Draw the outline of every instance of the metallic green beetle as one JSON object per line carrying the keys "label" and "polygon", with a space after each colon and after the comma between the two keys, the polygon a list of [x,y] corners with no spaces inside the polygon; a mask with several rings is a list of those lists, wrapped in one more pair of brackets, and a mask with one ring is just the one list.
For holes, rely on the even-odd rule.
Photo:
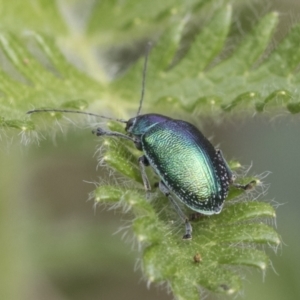
{"label": "metallic green beetle", "polygon": [[182,239],[191,239],[192,235],[192,227],[188,219],[178,205],[175,198],[178,199],[191,209],[196,212],[206,215],[217,214],[221,212],[224,201],[228,194],[229,185],[232,184],[238,188],[245,189],[251,188],[254,182],[253,181],[246,185],[235,184],[233,175],[229,167],[220,150],[214,148],[212,145],[196,127],[187,122],[170,118],[159,114],[143,114],[125,121],[127,136],[118,132],[107,131],[102,128],[97,128],[95,132],[98,136],[115,136],[128,139],[134,142],[137,148],[145,153],[139,158],[139,162],[145,190],[149,191],[151,188],[145,170],[145,166],[151,166],[160,179],[159,187],[163,194],[169,198],[176,209],[181,218],[185,223],[186,231]]}

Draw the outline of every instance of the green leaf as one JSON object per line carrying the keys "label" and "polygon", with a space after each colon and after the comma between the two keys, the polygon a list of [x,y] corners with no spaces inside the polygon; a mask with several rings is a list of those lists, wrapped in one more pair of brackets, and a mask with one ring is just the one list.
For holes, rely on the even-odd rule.
{"label": "green leaf", "polygon": [[201,72],[209,65],[216,55],[218,55],[221,50],[228,34],[231,22],[232,9],[229,5],[224,9],[219,9],[215,14],[210,22],[202,29],[193,42],[191,49],[188,52],[181,63],[177,66],[175,70],[178,75],[182,76],[187,75],[185,71],[190,70],[189,75],[190,77],[197,76],[201,76]]}
{"label": "green leaf", "polygon": [[260,20],[251,33],[247,35],[234,52],[232,56],[222,62],[214,68],[209,72],[209,77],[213,80],[220,80],[225,75],[231,77],[238,75],[247,76],[250,68],[256,63],[265,50],[272,36],[272,34],[278,22],[278,13],[270,13]]}
{"label": "green leaf", "polygon": [[[119,200],[122,205],[133,210],[138,217],[133,224],[133,229],[140,243],[147,245],[143,253],[143,269],[150,282],[160,282],[167,281],[172,288],[175,295],[180,298],[189,295],[192,299],[198,295],[198,286],[200,285],[214,292],[219,293],[231,294],[237,292],[241,287],[241,279],[236,275],[234,270],[230,271],[223,267],[231,265],[240,265],[255,267],[263,271],[269,266],[269,260],[264,251],[246,247],[255,244],[273,244],[277,246],[280,242],[278,235],[270,226],[254,222],[244,224],[239,222],[252,219],[248,216],[244,216],[247,211],[250,215],[255,205],[264,207],[265,213],[252,214],[252,218],[256,218],[260,220],[265,216],[274,216],[274,211],[268,204],[257,202],[239,203],[232,206],[237,206],[236,215],[241,210],[241,206],[248,204],[248,209],[242,210],[243,216],[234,220],[229,219],[228,210],[224,209],[225,220],[222,219],[222,214],[213,218],[204,217],[200,222],[194,224],[194,237],[192,241],[188,242],[180,240],[179,234],[170,234],[173,227],[157,219],[158,214],[153,212],[153,208],[143,196],[138,197],[136,193],[131,194],[127,190],[124,197],[124,192],[119,194]],[[114,187],[103,186],[96,190],[95,199],[101,203],[103,200],[116,202],[117,198]],[[201,256],[201,262],[195,262],[194,257],[199,252]],[[154,206],[157,210],[162,210],[164,204]]]}
{"label": "green leaf", "polygon": [[174,18],[178,20],[177,15],[184,15],[190,10],[186,7],[192,8],[193,4],[206,1],[188,0],[184,2],[177,0],[168,0],[164,1],[156,0],[151,1],[145,0],[114,1],[106,0],[104,1],[99,1],[94,5],[91,17],[88,22],[87,29],[87,34],[90,35],[101,44],[120,44],[120,41],[124,43],[128,40],[146,35],[157,35],[157,33],[161,33],[166,25]]}
{"label": "green leaf", "polygon": [[33,0],[35,1],[22,1],[18,0],[9,2],[2,0],[0,2],[1,11],[0,9],[0,17],[1,21],[0,30],[7,30],[8,29],[15,32],[21,32],[33,30],[37,30],[42,31],[49,34],[51,33],[66,34],[67,30],[67,26],[60,13],[60,10],[55,1]]}
{"label": "green leaf", "polygon": [[[299,80],[298,66],[300,58],[298,49],[300,33],[300,26],[296,25],[282,42],[266,57],[266,52],[278,22],[278,13],[269,13],[258,22],[229,55],[225,55],[233,15],[231,1],[191,0],[187,3],[179,0],[155,1],[144,0],[110,1],[95,2],[90,15],[75,34],[68,33],[65,19],[54,2],[43,7],[45,1],[37,0],[29,3],[20,1],[3,4],[0,38],[0,47],[2,60],[0,74],[0,125],[4,131],[11,129],[17,134],[21,132],[26,137],[42,132],[45,126],[50,134],[71,124],[62,113],[55,112],[34,114],[30,117],[25,115],[26,111],[36,108],[59,108],[98,111],[103,115],[128,118],[129,110],[136,112],[140,95],[144,60],[140,59],[128,69],[124,75],[113,81],[107,80],[100,62],[106,61],[106,56],[101,53],[108,49],[112,51],[130,44],[135,48],[149,40],[154,43],[149,58],[143,111],[155,111],[172,116],[171,110],[180,116],[184,113],[214,117],[218,122],[220,113],[239,114],[242,110],[248,113],[287,109],[292,113],[298,113],[300,109],[298,90]],[[181,241],[183,228],[168,201],[158,191],[147,197],[143,189],[137,158],[141,155],[130,142],[111,138],[104,138],[99,157],[100,164],[106,165],[130,180],[112,185],[101,185],[93,191],[95,202],[132,212],[132,230],[142,249],[142,269],[149,282],[168,283],[177,299],[199,299],[199,287],[221,294],[234,295],[242,288],[242,279],[238,272],[241,266],[257,268],[264,271],[270,263],[261,245],[279,246],[280,238],[268,221],[275,219],[275,211],[268,203],[255,200],[236,202],[236,198],[242,199],[245,192],[232,189],[222,213],[215,216],[201,218],[193,223],[193,241]],[[76,63],[93,76],[98,72],[102,74],[97,81],[77,69],[67,60],[74,56]],[[123,131],[118,123],[110,122],[107,126],[114,131]],[[150,169],[149,173],[152,186],[158,179]],[[76,124],[84,119],[78,115],[70,116]],[[16,19],[11,17],[14,11],[21,12]],[[206,21],[199,20],[202,15],[207,16]],[[197,27],[192,35],[188,29]],[[75,5],[84,3],[78,0]]]}

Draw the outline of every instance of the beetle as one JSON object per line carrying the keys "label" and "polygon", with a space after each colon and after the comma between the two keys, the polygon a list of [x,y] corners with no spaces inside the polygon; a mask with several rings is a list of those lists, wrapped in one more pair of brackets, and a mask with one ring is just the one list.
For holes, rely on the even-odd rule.
{"label": "beetle", "polygon": [[125,123],[125,128],[126,134],[107,130],[100,127],[93,131],[97,136],[112,136],[127,139],[133,142],[138,150],[143,152],[138,161],[145,190],[149,192],[151,187],[144,168],[150,165],[159,178],[159,188],[164,195],[170,200],[185,225],[185,232],[183,239],[187,240],[192,238],[192,227],[188,218],[183,212],[178,204],[177,199],[195,212],[205,215],[220,214],[225,200],[228,194],[229,186],[232,185],[237,188],[246,190],[252,188],[256,181],[252,181],[245,185],[234,183],[235,177],[224,157],[221,150],[215,148],[210,142],[195,126],[188,122],[172,118],[164,115],[151,113],[145,114],[140,114],[144,97],[145,84],[148,55],[147,51],[144,63],[142,82],[142,90],[138,110],[136,116],[127,120],[111,118],[92,113],[82,111],[58,109],[37,109],[26,112],[29,114],[41,112],[52,112],[75,113],[84,114]]}

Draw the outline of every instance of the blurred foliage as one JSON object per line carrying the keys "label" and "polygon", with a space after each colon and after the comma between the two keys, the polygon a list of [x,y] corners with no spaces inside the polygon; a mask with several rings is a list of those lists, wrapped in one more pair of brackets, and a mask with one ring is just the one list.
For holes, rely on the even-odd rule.
{"label": "blurred foliage", "polygon": [[[47,113],[29,117],[23,115],[27,110],[45,107],[100,111],[108,114],[112,112],[115,117],[127,117],[130,110],[136,110],[140,90],[143,59],[132,65],[144,52],[146,42],[150,40],[153,44],[147,74],[145,110],[152,108],[162,113],[169,111],[170,107],[180,115],[192,114],[205,116],[212,115],[220,122],[221,113],[230,112],[238,114],[270,111],[274,113],[286,110],[292,113],[299,113],[299,51],[300,27],[296,24],[275,49],[269,48],[280,15],[274,12],[265,14],[231,50],[227,50],[232,24],[232,0],[146,1],[82,1],[78,0],[53,2],[38,0],[27,2],[17,0],[12,2],[2,2],[0,44],[1,69],[0,76],[1,111],[0,115],[1,135],[8,139],[19,133],[25,142],[41,139],[46,129],[52,136],[59,129],[66,128],[69,122],[64,122],[65,116],[59,113]],[[252,248],[257,243],[279,245],[279,237],[271,226],[260,223],[261,219],[275,218],[274,208],[264,202],[254,201],[248,204],[229,201],[221,215],[203,219],[195,224],[195,237],[191,244],[183,243],[167,221],[175,217],[161,212],[162,206],[168,207],[166,201],[157,195],[151,205],[145,201],[136,164],[136,151],[127,143],[106,140],[100,158],[119,172],[137,182],[125,187],[101,185],[94,192],[96,200],[121,206],[134,212],[133,230],[143,249],[142,268],[149,281],[167,281],[178,299],[198,299],[198,285],[219,293],[232,294],[241,288],[240,277],[228,265],[248,265],[264,270],[270,262],[263,251]],[[114,65],[107,71],[107,62],[113,59],[115,55],[120,56],[123,65]],[[193,256],[199,252],[203,261],[198,265],[193,262]],[[111,82],[109,77],[123,72],[128,67],[126,74]],[[121,55],[128,51],[129,62]],[[218,229],[226,225],[227,231]],[[1,197],[5,200],[5,188]],[[77,67],[73,66],[70,61],[74,61]]]}

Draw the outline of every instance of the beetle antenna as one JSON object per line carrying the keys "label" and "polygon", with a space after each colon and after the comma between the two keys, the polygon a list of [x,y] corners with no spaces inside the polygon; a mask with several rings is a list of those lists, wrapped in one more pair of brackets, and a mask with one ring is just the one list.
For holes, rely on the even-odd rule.
{"label": "beetle antenna", "polygon": [[88,112],[81,111],[75,110],[56,109],[55,109],[34,109],[36,110],[31,110],[26,113],[28,114],[44,112],[56,112],[69,113],[86,114],[84,115],[94,116],[99,118],[108,119],[106,120],[111,120],[123,123],[127,123],[127,121],[122,119],[117,119],[104,116]]}
{"label": "beetle antenna", "polygon": [[137,112],[137,116],[139,115],[141,110],[144,98],[145,90],[146,76],[148,60],[149,54],[151,47],[152,44],[149,42],[148,41],[146,49],[146,53],[144,63],[142,78],[142,84],[141,97],[139,103],[139,107]]}

